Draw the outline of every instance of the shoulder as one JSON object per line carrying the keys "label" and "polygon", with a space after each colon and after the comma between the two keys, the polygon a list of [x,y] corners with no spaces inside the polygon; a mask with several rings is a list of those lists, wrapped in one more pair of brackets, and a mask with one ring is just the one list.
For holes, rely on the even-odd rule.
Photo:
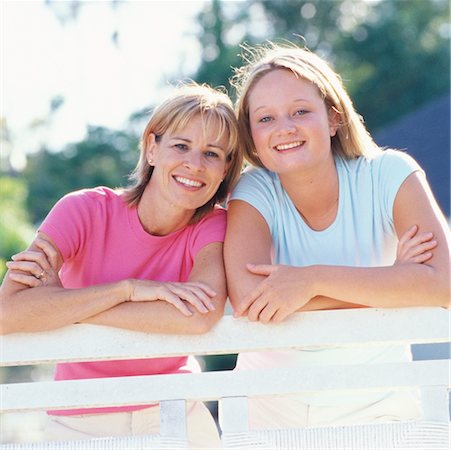
{"label": "shoulder", "polygon": [[369,158],[369,164],[376,169],[385,170],[394,169],[396,170],[402,168],[410,169],[412,171],[421,170],[419,165],[412,156],[407,153],[403,151],[391,149],[385,149],[380,152],[373,157]]}
{"label": "shoulder", "polygon": [[249,167],[245,170],[241,176],[238,184],[245,182],[250,183],[256,183],[260,181],[266,181],[266,182],[275,180],[277,178],[276,174],[264,168]]}
{"label": "shoulder", "polygon": [[194,228],[202,228],[216,226],[221,227],[225,227],[227,219],[227,214],[225,209],[218,205],[211,212],[207,214],[198,222],[193,225]]}
{"label": "shoulder", "polygon": [[357,175],[367,172],[373,175],[379,175],[397,173],[411,173],[418,170],[422,170],[421,168],[414,158],[407,153],[399,150],[390,149],[386,149],[369,156],[361,156],[355,159],[348,160],[341,157],[336,157],[337,166],[337,170],[345,172],[354,173]]}
{"label": "shoulder", "polygon": [[267,197],[269,193],[276,191],[279,184],[280,186],[279,178],[275,173],[263,168],[251,168],[244,171],[231,195],[231,199],[242,199],[249,195],[251,196],[256,195],[263,195]]}
{"label": "shoulder", "polygon": [[107,187],[100,186],[95,188],[83,189],[71,192],[63,197],[60,202],[69,207],[72,205],[77,205],[77,207],[93,208],[106,207],[116,204],[118,205],[125,204],[122,198],[121,191],[112,189]]}

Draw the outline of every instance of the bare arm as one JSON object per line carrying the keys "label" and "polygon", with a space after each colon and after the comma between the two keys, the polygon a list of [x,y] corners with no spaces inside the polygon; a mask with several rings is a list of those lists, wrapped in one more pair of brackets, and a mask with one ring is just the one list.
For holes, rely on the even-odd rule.
{"label": "bare arm", "polygon": [[[12,278],[11,268],[6,274],[0,289],[1,323],[1,334],[24,331],[39,331],[57,328],[80,321],[101,311],[112,307],[126,300],[125,287],[123,283],[117,283],[112,285],[96,286],[89,288],[83,289],[83,295],[80,295],[81,289],[64,289],[60,284],[55,282],[51,285],[45,285],[41,283],[39,287],[31,288]],[[53,263],[57,272],[61,268],[62,260],[60,252],[48,236],[43,233],[38,233],[38,239],[34,240],[28,250],[42,255],[40,267],[50,265],[45,263],[46,258],[36,243],[39,239],[43,239],[49,243],[53,250]],[[17,272],[16,277],[26,276],[25,272]]]}
{"label": "bare arm", "polygon": [[[129,303],[134,305],[142,302],[155,304],[160,303],[168,305],[167,311],[188,317],[194,314],[187,305],[191,304],[193,309],[203,315],[214,309],[211,297],[217,293],[205,283],[194,281],[187,283],[166,283],[148,280],[129,280],[77,289],[67,289],[61,286],[57,272],[62,266],[61,254],[50,238],[41,232],[29,249],[16,256],[13,261],[7,263],[9,270],[2,285],[0,298],[2,313],[1,330],[2,334],[24,331],[39,331],[52,329],[83,321],[115,307]],[[137,314],[139,308],[129,308]],[[45,274],[43,278],[39,277],[41,272]]]}
{"label": "bare arm", "polygon": [[[249,263],[257,265],[271,265],[271,238],[269,229],[265,220],[258,210],[246,202],[239,200],[229,202],[228,213],[228,218],[226,238],[224,246],[224,257],[227,277],[229,297],[237,316],[248,312],[242,307],[250,294],[266,279],[266,275],[253,272],[249,269]],[[309,302],[297,309],[310,310],[344,308],[353,308],[362,306],[322,296],[318,296],[311,299],[305,299]]]}
{"label": "bare arm", "polygon": [[425,179],[421,173],[415,172],[406,179],[399,190],[394,205],[394,223],[398,236],[402,235],[412,223],[417,224],[420,231],[429,231],[433,233],[437,246],[434,250],[433,257],[423,264],[405,263],[389,267],[373,268],[346,268],[322,266],[312,268],[314,273],[317,271],[318,289],[321,294],[328,295],[359,302],[373,307],[432,306],[450,307],[450,237],[449,228],[437,204]]}
{"label": "bare arm", "polygon": [[203,283],[211,287],[217,293],[211,299],[215,309],[206,314],[202,314],[192,308],[193,315],[189,317],[182,315],[171,305],[164,301],[129,303],[124,303],[87,319],[83,322],[130,329],[139,331],[174,334],[178,333],[185,334],[197,334],[206,332],[213,327],[222,316],[226,299],[226,287],[222,251],[223,243],[211,243],[199,251],[196,257],[189,281]]}
{"label": "bare arm", "polygon": [[[270,238],[269,231],[262,216],[251,206],[242,201],[232,201],[229,209],[228,228],[225,250],[225,256],[230,295],[237,315],[247,314],[250,320],[280,321],[296,310],[326,309],[363,306],[380,307],[413,306],[428,305],[449,306],[449,229],[422,175],[416,173],[409,176],[401,187],[395,200],[394,211],[395,226],[399,237],[413,224],[417,224],[420,233],[427,230],[432,232],[438,244],[434,251],[434,256],[425,258],[422,265],[414,261],[388,267],[374,268],[361,268],[337,266],[320,266],[294,267],[270,265]],[[258,265],[245,267],[250,262]],[[253,277],[246,274],[246,269],[252,273]]]}

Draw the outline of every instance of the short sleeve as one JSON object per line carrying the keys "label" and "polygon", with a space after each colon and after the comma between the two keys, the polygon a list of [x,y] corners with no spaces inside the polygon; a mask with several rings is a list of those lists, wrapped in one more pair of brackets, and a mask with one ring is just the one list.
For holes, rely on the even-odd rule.
{"label": "short sleeve", "polygon": [[252,169],[247,172],[243,173],[237,185],[230,196],[229,202],[233,200],[241,200],[246,202],[258,210],[262,215],[270,228],[274,222],[274,208],[278,205],[277,194],[275,184],[275,174],[263,169]]}
{"label": "short sleeve", "polygon": [[95,234],[95,199],[89,196],[86,191],[80,190],[69,194],[60,199],[55,205],[44,220],[39,229],[50,237],[54,242],[60,251],[65,261],[76,256],[77,252],[83,247],[88,238],[92,239]]}
{"label": "short sleeve", "polygon": [[383,152],[380,157],[376,159],[374,170],[376,173],[376,180],[378,192],[382,193],[384,213],[391,222],[393,219],[393,208],[395,199],[400,187],[409,175],[417,171],[424,172],[416,161],[409,154],[396,150],[387,149]]}
{"label": "short sleeve", "polygon": [[200,249],[207,245],[214,242],[224,242],[226,229],[226,210],[222,208],[218,207],[214,211],[203,218],[196,224],[195,223],[191,243],[191,256],[194,258]]}

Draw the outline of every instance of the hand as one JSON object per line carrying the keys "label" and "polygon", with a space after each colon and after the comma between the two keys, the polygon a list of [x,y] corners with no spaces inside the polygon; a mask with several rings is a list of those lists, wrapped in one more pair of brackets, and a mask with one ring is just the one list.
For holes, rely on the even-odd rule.
{"label": "hand", "polygon": [[437,246],[437,242],[434,238],[433,233],[427,232],[418,233],[418,226],[414,225],[407,230],[401,237],[399,240],[397,250],[397,256],[395,264],[412,263],[424,263],[431,259],[433,255],[432,250]]}
{"label": "hand", "polygon": [[177,308],[180,312],[186,316],[190,316],[193,314],[187,305],[187,303],[193,306],[202,314],[215,310],[215,307],[211,300],[216,294],[208,285],[200,282],[164,282],[141,280],[131,280],[131,285],[129,301],[151,301],[160,300],[168,302]]}
{"label": "hand", "polygon": [[254,290],[243,299],[243,301],[235,311],[234,316],[237,317],[247,315],[249,320],[254,321],[260,321],[264,323],[273,322],[281,322],[294,312],[298,310],[302,307],[316,295],[312,292],[312,287],[308,281],[309,277],[301,275],[307,269],[303,268],[281,265],[258,265],[248,264],[247,269],[254,274],[267,276]]}
{"label": "hand", "polygon": [[49,242],[44,239],[37,237],[34,242],[37,250],[27,250],[12,256],[12,261],[8,261],[6,265],[10,271],[9,276],[12,280],[30,287],[49,286],[62,286],[58,273],[57,266],[58,256],[56,250]]}

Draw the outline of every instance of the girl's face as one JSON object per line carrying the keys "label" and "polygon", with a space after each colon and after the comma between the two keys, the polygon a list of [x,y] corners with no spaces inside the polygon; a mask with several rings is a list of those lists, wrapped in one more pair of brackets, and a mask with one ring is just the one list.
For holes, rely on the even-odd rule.
{"label": "girl's face", "polygon": [[218,141],[214,126],[211,130],[205,130],[201,117],[197,116],[191,120],[185,129],[170,133],[165,133],[157,143],[155,139],[155,135],[151,135],[151,142],[147,150],[147,156],[154,168],[149,184],[155,192],[155,197],[159,201],[165,201],[169,206],[192,212],[205,204],[214,196],[227,172],[228,167],[227,158],[227,136],[223,136]]}
{"label": "girl's face", "polygon": [[296,77],[290,70],[278,69],[265,74],[254,86],[249,95],[249,117],[252,138],[259,158],[265,167],[280,174],[302,170],[313,169],[323,162],[330,161],[332,156],[331,145],[331,137],[335,135],[338,125],[337,115],[334,111],[329,112],[316,86],[304,79]]}

